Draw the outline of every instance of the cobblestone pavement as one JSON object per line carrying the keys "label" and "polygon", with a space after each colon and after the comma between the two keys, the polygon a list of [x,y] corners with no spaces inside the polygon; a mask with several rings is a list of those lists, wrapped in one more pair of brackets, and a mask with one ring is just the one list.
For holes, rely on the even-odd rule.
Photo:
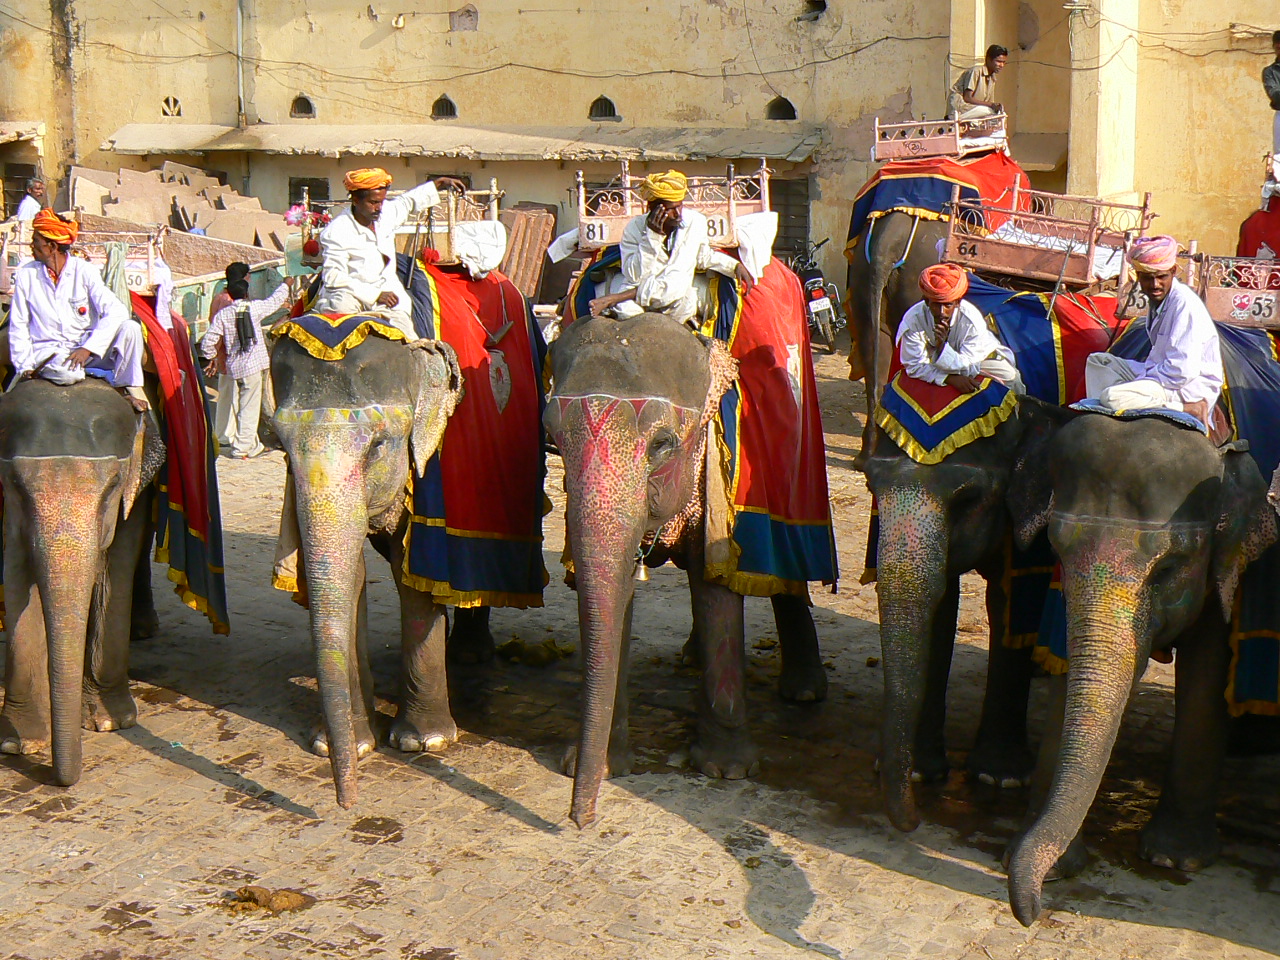
{"label": "cobblestone pavement", "polygon": [[[958,773],[945,786],[921,790],[926,825],[908,837],[894,832],[879,811],[873,774],[880,678],[874,589],[858,585],[868,495],[848,464],[856,448],[858,397],[845,379],[843,359],[822,358],[820,372],[844,579],[839,594],[813,597],[833,688],[824,704],[797,707],[777,700],[768,603],[749,600],[750,703],[765,767],[755,782],[712,782],[685,770],[695,676],[676,659],[688,628],[687,592],[677,572],[667,567],[639,590],[635,623],[632,738],[639,773],[604,785],[598,823],[581,832],[568,820],[569,784],[555,768],[576,727],[578,656],[538,668],[501,660],[451,677],[462,741],[442,755],[410,759],[385,749],[360,764],[360,803],[348,813],[336,807],[327,762],[307,754],[303,741],[317,711],[304,612],[267,584],[283,471],[281,456],[220,464],[234,635],[217,640],[166,592],[159,599],[163,635],[132,650],[139,726],[117,734],[85,734],[85,777],[67,791],[45,785],[47,758],[0,760],[0,959],[358,957],[421,960],[802,957],[1062,960],[1066,958],[1247,958],[1280,950],[1280,763],[1232,760],[1221,817],[1227,852],[1218,864],[1194,877],[1147,867],[1136,859],[1136,831],[1152,807],[1170,727],[1171,670],[1155,665],[1134,701],[1088,829],[1098,859],[1082,877],[1047,887],[1048,913],[1031,929],[1020,928],[1008,910],[998,856],[1018,823],[1023,797],[968,784]],[[979,582],[967,580],[949,723],[956,764],[974,731],[985,659]],[[562,525],[557,512],[547,519],[548,607],[493,614],[497,639],[577,641],[575,603],[558,578]],[[371,626],[380,693],[395,690],[397,615],[387,567],[370,557]],[[226,909],[233,890],[247,883],[302,890],[317,901],[302,911],[269,916]],[[1037,683],[1033,713],[1038,731],[1043,691]]]}

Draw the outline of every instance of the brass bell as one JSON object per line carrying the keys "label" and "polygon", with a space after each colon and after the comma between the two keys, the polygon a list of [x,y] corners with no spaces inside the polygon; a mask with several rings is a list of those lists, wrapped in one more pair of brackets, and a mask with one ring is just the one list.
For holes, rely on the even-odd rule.
{"label": "brass bell", "polygon": [[637,561],[634,579],[639,582],[647,582],[649,579],[648,568],[644,561],[642,560]]}

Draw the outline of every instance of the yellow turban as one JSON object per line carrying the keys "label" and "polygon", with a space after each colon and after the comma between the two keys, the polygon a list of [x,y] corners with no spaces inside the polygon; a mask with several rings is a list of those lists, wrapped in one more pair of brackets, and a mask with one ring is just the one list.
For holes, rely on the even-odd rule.
{"label": "yellow turban", "polygon": [[686,197],[688,190],[686,176],[678,171],[673,169],[662,173],[651,174],[641,181],[638,188],[641,198],[647,201],[655,200],[676,203],[682,202]]}
{"label": "yellow turban", "polygon": [[74,221],[65,220],[51,209],[45,208],[38,213],[32,221],[34,231],[49,240],[59,245],[69,245],[74,244],[78,236],[78,224]]}
{"label": "yellow turban", "polygon": [[361,190],[372,190],[385,188],[391,185],[393,178],[385,169],[376,168],[364,168],[348,172],[344,178],[344,186],[350,192]]}

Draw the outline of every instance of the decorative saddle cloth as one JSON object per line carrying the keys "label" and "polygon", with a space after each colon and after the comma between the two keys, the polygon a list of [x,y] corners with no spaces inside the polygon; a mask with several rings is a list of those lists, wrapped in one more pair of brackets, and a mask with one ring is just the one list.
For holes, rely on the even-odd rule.
{"label": "decorative saddle cloth", "polygon": [[1194,430],[1206,435],[1209,431],[1207,426],[1201,420],[1189,413],[1166,408],[1157,408],[1138,410],[1114,411],[1096,399],[1086,398],[1070,405],[1071,409],[1083,412],[1105,415],[1119,420],[1128,421],[1149,418],[1159,419],[1171,423],[1184,429]]}
{"label": "decorative saddle cloth", "polygon": [[340,360],[351,350],[363,343],[368,336],[375,335],[394,341],[404,342],[409,339],[404,333],[384,318],[363,314],[327,314],[305,311],[281,321],[273,329],[273,335],[288,337],[296,342],[315,358],[323,360]]}
{"label": "decorative saddle cloth", "polygon": [[[725,342],[738,364],[739,378],[721,398],[718,414],[709,424],[708,464],[717,471],[707,479],[708,553],[706,578],[744,595],[769,596],[780,593],[808,596],[808,582],[836,583],[838,572],[827,487],[825,450],[802,286],[794,273],[774,257],[749,295],[743,298],[738,282],[715,274],[709,274],[708,315],[699,332]],[[587,317],[595,285],[621,260],[616,246],[602,250],[569,289],[563,324]]]}
{"label": "decorative saddle cloth", "polygon": [[900,368],[891,379],[874,414],[875,421],[896,444],[915,461],[924,464],[938,464],[957,449],[979,438],[993,436],[1000,424],[1013,415],[1017,407],[1016,395],[1005,385],[989,378],[980,378],[981,389],[968,395],[945,385],[939,386],[910,376]]}

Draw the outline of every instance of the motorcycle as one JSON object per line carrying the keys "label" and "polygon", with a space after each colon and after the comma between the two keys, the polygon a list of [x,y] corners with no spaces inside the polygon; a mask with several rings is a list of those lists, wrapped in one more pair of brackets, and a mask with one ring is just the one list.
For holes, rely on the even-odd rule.
{"label": "motorcycle", "polygon": [[818,251],[829,241],[829,237],[815,244],[809,242],[806,246],[806,253],[793,257],[790,265],[801,281],[803,286],[807,318],[812,340],[821,343],[829,354],[835,352],[834,342],[837,331],[845,327],[845,319],[841,310],[838,290],[835,284],[827,282],[816,260]]}

